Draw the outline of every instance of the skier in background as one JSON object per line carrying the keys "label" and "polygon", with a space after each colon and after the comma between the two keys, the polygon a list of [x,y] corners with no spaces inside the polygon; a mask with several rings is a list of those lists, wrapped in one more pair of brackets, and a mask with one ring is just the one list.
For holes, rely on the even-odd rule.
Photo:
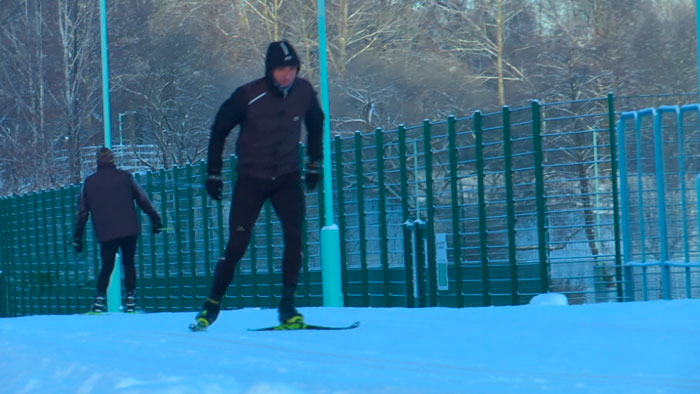
{"label": "skier in background", "polygon": [[86,178],[78,201],[77,220],[72,244],[79,254],[83,248],[82,238],[85,226],[90,214],[97,239],[99,241],[102,264],[97,283],[97,293],[90,311],[96,313],[105,311],[107,286],[114,267],[117,250],[121,249],[125,280],[126,293],[124,304],[124,312],[136,312],[136,272],[134,260],[138,236],[141,231],[134,202],[151,218],[153,233],[160,233],[162,229],[161,219],[143,190],[128,171],[116,169],[113,152],[104,146],[97,151],[97,171]]}
{"label": "skier in background", "polygon": [[322,130],[324,115],[319,105],[316,93],[308,81],[298,76],[300,61],[293,47],[286,41],[269,43],[265,61],[265,76],[237,88],[218,110],[213,125],[209,144],[206,189],[212,199],[222,200],[222,156],[225,140],[235,126],[241,125],[236,145],[237,163],[237,179],[234,186],[229,221],[229,237],[224,256],[218,260],[209,296],[196,318],[198,327],[204,328],[215,322],[220,310],[221,302],[234,275],[235,267],[244,254],[250,241],[251,232],[264,202],[270,200],[282,224],[284,243],[282,296],[278,307],[279,321],[284,324],[303,324],[303,316],[295,309],[294,300],[302,259],[302,227],[305,214],[305,197],[302,188],[301,166],[298,145],[301,138],[301,123],[305,124],[307,132],[308,161],[305,182],[308,190],[314,190],[319,180],[322,155]]}

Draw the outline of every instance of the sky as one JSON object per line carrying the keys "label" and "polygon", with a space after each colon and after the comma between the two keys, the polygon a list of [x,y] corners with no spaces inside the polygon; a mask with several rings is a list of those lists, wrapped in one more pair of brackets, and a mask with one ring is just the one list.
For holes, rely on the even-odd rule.
{"label": "sky", "polygon": [[700,300],[684,300],[568,305],[563,294],[548,294],[535,297],[530,305],[468,308],[300,308],[308,323],[327,325],[346,325],[360,320],[359,328],[343,331],[295,331],[253,332],[246,330],[276,324],[276,310],[252,308],[222,311],[218,321],[205,332],[191,333],[187,327],[194,319],[194,312],[86,315],[42,315],[0,319],[0,393],[284,393],[623,393],[700,393]]}

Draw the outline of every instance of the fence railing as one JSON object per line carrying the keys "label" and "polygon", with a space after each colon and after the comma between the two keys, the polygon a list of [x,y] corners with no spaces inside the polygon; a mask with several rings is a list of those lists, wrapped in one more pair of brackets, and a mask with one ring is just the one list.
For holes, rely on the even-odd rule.
{"label": "fence railing", "polygon": [[[336,135],[332,142],[335,209],[341,237],[342,288],[347,306],[467,306],[521,304],[540,292],[555,291],[566,293],[572,303],[632,300],[641,296],[630,289],[629,268],[623,264],[621,199],[618,193],[615,97],[611,94],[604,98],[555,103],[532,102],[530,106],[437,121],[426,121],[421,125]],[[79,186],[74,186],[0,199],[1,312],[12,316],[45,313],[80,313],[90,304],[100,264],[97,241],[89,230],[84,254],[76,255],[69,246]],[[141,306],[150,311],[195,310],[207,294],[216,260],[222,254],[228,231],[227,221],[236,157],[229,158],[224,169],[224,204],[210,200],[202,186],[207,174],[204,163],[136,175],[171,231],[152,236],[147,219],[137,248],[138,289]],[[239,265],[225,302],[225,307],[275,307],[281,290],[281,263],[283,244],[281,227],[270,205],[266,204],[254,229],[248,251]],[[307,195],[303,264],[298,293],[300,306],[322,305],[319,232],[323,224],[323,189]],[[697,296],[698,286],[692,283],[684,296]],[[697,274],[697,268],[687,267],[689,274]]]}
{"label": "fence railing", "polygon": [[694,297],[700,296],[700,247],[698,243],[698,190],[697,175],[700,171],[698,148],[700,144],[700,106],[696,104],[678,106],[665,106],[621,113],[617,129],[620,136],[620,174],[622,199],[623,247],[627,297],[635,299]]}

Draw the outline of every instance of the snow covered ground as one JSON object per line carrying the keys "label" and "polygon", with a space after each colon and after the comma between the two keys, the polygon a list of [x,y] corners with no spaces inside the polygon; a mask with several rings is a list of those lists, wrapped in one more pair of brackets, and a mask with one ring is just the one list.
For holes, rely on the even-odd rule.
{"label": "snow covered ground", "polygon": [[0,319],[0,393],[453,393],[700,393],[700,300],[682,300],[561,306],[561,299],[552,296],[536,299],[536,305],[455,309],[443,308],[408,309],[402,308],[301,308],[310,324],[341,325],[362,321],[358,329],[343,331],[251,332],[247,328],[274,325],[277,311],[266,309],[225,310],[208,332],[192,333],[187,328],[195,313],[179,313],[40,316]]}

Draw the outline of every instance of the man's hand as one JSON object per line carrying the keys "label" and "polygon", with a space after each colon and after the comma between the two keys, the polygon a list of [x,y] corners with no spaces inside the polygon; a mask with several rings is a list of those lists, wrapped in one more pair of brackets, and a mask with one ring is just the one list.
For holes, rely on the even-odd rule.
{"label": "man's hand", "polygon": [[207,179],[205,184],[206,186],[207,192],[211,198],[217,201],[221,201],[222,197],[222,193],[223,185],[222,180],[220,175],[209,175]]}
{"label": "man's hand", "polygon": [[319,161],[313,161],[308,163],[305,177],[305,181],[307,188],[307,190],[312,191],[316,188],[320,178],[320,171],[321,167]]}
{"label": "man's hand", "polygon": [[160,218],[158,218],[152,222],[152,232],[155,234],[159,234],[162,230],[163,227],[162,222]]}
{"label": "man's hand", "polygon": [[74,239],[72,243],[72,245],[77,253],[81,253],[83,249],[82,239]]}

